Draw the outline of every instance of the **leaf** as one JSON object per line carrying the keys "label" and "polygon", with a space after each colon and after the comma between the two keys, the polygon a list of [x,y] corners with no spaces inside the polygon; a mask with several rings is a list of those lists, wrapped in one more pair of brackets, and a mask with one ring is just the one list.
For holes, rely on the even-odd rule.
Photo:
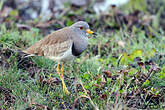
{"label": "leaf", "polygon": [[89,89],[91,87],[88,85],[84,85],[85,90],[86,89]]}
{"label": "leaf", "polygon": [[90,75],[87,73],[83,75],[83,78],[87,80],[90,78]]}
{"label": "leaf", "polygon": [[18,12],[19,14],[18,10],[12,10],[10,13],[11,16],[15,17],[19,15]]}
{"label": "leaf", "polygon": [[147,79],[143,84],[144,86],[148,86],[150,83],[149,79],[148,81]]}
{"label": "leaf", "polygon": [[80,58],[78,58],[76,59],[77,63],[80,63],[81,62]]}
{"label": "leaf", "polygon": [[139,49],[135,50],[131,53],[131,55],[130,56],[132,60],[137,57],[142,57],[143,53],[143,50]]}
{"label": "leaf", "polygon": [[133,75],[133,74],[137,73],[138,70],[134,69],[133,67],[128,73],[129,75]]}
{"label": "leaf", "polygon": [[67,21],[66,25],[69,26],[73,24],[73,21],[69,21],[71,20]]}
{"label": "leaf", "polygon": [[100,58],[97,60],[100,62],[104,62],[104,59]]}
{"label": "leaf", "polygon": [[164,73],[160,73],[160,77],[161,79],[165,79],[165,73],[163,72]]}
{"label": "leaf", "polygon": [[123,55],[120,61],[122,65],[123,64],[127,64],[127,60],[128,58],[127,53],[123,53]]}

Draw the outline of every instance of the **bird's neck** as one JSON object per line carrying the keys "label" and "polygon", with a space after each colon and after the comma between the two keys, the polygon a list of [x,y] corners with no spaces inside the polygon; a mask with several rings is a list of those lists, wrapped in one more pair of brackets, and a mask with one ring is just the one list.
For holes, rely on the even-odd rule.
{"label": "bird's neck", "polygon": [[88,44],[88,38],[83,36],[82,38],[82,36],[78,38],[78,36],[74,37],[73,41],[73,45],[71,45],[75,47],[72,47],[72,51],[78,54],[75,56],[78,56],[87,48]]}

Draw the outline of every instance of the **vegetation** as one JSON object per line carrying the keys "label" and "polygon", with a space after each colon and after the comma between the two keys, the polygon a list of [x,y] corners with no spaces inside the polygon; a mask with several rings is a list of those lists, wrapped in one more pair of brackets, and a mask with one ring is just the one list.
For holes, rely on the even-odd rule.
{"label": "vegetation", "polygon": [[[7,17],[3,18],[3,21],[0,25],[0,109],[12,109],[17,110],[28,109],[26,110],[35,109],[54,109],[52,110],[61,109],[98,109],[102,110],[109,109],[117,109],[115,110],[132,108],[143,109],[165,109],[165,31],[165,27],[163,27],[163,17],[165,9],[160,7],[165,6],[164,2],[160,0],[156,1],[152,0],[149,5],[139,5],[142,4],[146,4],[146,1],[140,0],[136,0],[136,5],[132,3],[135,0],[130,0],[130,3],[118,8],[112,8],[109,12],[109,14],[97,16],[93,11],[92,8],[86,9],[85,7],[79,8],[69,5],[65,5],[71,10],[65,14],[58,17],[58,21],[61,21],[63,25],[55,21],[51,20],[44,22],[40,22],[40,19],[25,22],[21,19],[17,18],[19,11],[17,10],[12,10]],[[89,40],[89,47],[81,56],[73,61],[66,63],[64,75],[66,85],[71,94],[69,95],[62,93],[62,89],[61,82],[55,68],[57,62],[52,61],[43,57],[29,57],[25,58],[23,53],[17,50],[23,50],[42,38],[53,30],[55,30],[71,24],[79,20],[84,20],[88,22],[93,30],[99,34],[95,37],[91,36]],[[49,26],[45,26],[38,25],[46,23]],[[20,23],[26,24],[23,27]],[[153,12],[154,9],[158,11]]]}

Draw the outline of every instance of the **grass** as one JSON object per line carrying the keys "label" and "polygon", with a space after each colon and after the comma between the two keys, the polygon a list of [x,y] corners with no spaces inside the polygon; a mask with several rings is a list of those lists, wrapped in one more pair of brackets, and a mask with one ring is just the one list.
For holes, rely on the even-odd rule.
{"label": "grass", "polygon": [[[165,83],[165,35],[161,27],[157,28],[151,25],[146,27],[148,31],[145,31],[142,27],[138,28],[133,25],[131,32],[125,24],[123,28],[116,29],[112,32],[104,32],[102,27],[106,27],[112,24],[100,24],[98,20],[97,23],[92,27],[100,34],[95,38],[91,37],[89,41],[89,47],[81,56],[81,57],[69,62],[65,66],[65,71],[64,76],[67,87],[71,94],[67,95],[62,92],[62,87],[57,73],[55,69],[56,63],[48,59],[41,57],[31,57],[30,60],[34,65],[29,67],[21,68],[18,67],[18,58],[17,53],[13,53],[7,58],[3,56],[9,56],[5,49],[22,50],[26,48],[43,37],[42,32],[36,28],[32,28],[31,31],[19,30],[14,22],[10,28],[7,28],[5,23],[0,25],[0,45],[1,49],[0,56],[0,105],[0,109],[13,109],[17,110],[24,109],[44,109],[44,108],[56,110],[57,109],[109,109],[126,109],[130,108],[149,109],[164,109],[165,89],[164,87]],[[70,18],[64,17],[68,20],[67,24],[71,25]],[[113,24],[116,24],[114,18],[112,18]],[[54,78],[54,80],[50,82],[50,78]],[[106,23],[110,22],[106,18]],[[1,51],[3,47],[4,51]],[[96,26],[99,24],[100,27]]]}

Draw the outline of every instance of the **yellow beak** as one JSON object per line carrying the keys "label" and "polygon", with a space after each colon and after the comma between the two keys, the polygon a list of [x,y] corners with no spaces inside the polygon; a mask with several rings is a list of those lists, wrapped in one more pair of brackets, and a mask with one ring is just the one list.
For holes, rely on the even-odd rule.
{"label": "yellow beak", "polygon": [[94,34],[94,32],[89,29],[88,29],[85,31],[89,34]]}

